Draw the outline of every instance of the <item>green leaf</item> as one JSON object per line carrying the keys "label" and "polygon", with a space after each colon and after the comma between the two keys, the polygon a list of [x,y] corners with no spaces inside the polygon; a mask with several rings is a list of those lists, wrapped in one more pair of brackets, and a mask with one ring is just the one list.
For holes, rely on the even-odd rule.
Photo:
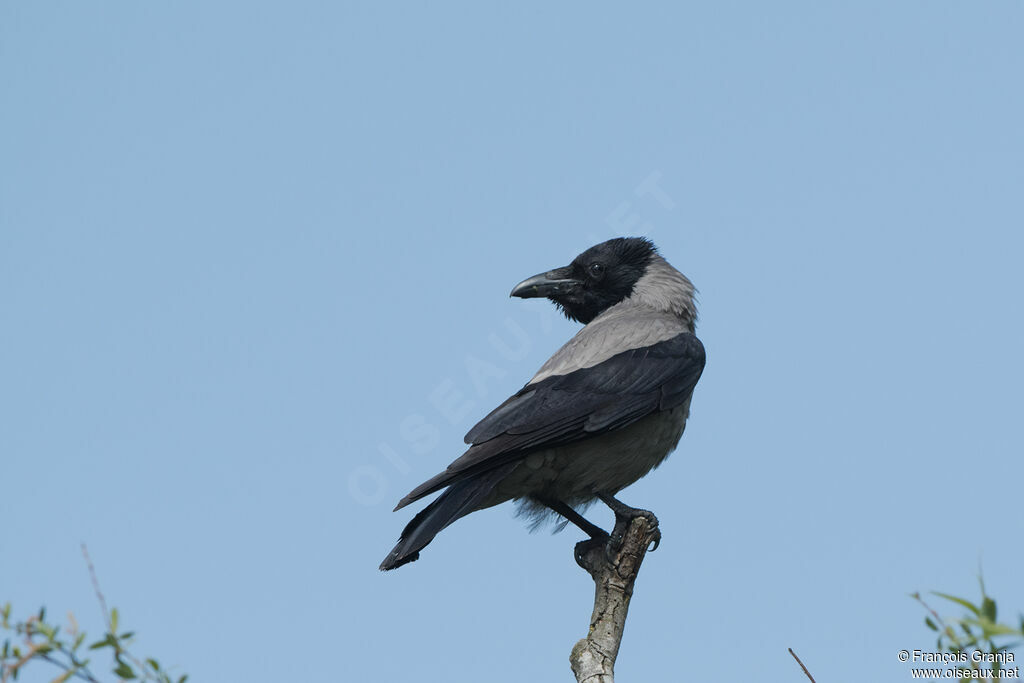
{"label": "green leaf", "polygon": [[981,609],[982,615],[992,622],[996,622],[996,604],[994,600],[986,596],[983,600]]}
{"label": "green leaf", "polygon": [[136,678],[136,675],[132,669],[125,662],[121,662],[116,669],[114,669],[113,673],[122,679],[129,680]]}
{"label": "green leaf", "polygon": [[156,659],[148,658],[144,661],[155,671],[159,671],[159,665]]}
{"label": "green leaf", "polygon": [[970,610],[974,615],[979,616],[981,615],[979,608],[970,602],[962,598],[939,592],[933,592],[934,595],[956,603]]}
{"label": "green leaf", "polygon": [[104,639],[96,642],[90,645],[88,649],[92,650],[110,646],[116,646],[116,642],[111,634],[107,634]]}
{"label": "green leaf", "polygon": [[931,619],[930,617],[926,617],[925,620],[926,625],[932,630],[937,631],[938,631],[938,627],[935,624]]}
{"label": "green leaf", "polygon": [[86,636],[85,632],[80,632],[77,636],[71,648],[74,652],[80,647],[84,640]]}
{"label": "green leaf", "polygon": [[110,613],[110,629],[111,633],[116,633],[119,619],[119,614],[117,608],[111,608]]}
{"label": "green leaf", "polygon": [[184,675],[180,677],[177,683],[185,683],[188,678],[188,676],[186,675]]}
{"label": "green leaf", "polygon": [[962,625],[966,630],[968,625],[977,626],[982,630],[986,637],[1004,635],[1016,635],[1018,632],[1014,629],[1003,624],[995,624],[985,620],[965,619]]}

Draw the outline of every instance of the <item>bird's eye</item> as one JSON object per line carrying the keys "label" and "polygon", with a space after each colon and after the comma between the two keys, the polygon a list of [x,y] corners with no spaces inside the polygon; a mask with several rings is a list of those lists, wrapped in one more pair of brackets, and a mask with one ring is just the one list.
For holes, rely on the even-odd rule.
{"label": "bird's eye", "polygon": [[588,268],[591,275],[596,278],[603,276],[605,269],[603,264],[595,262],[595,263],[590,264],[589,268]]}

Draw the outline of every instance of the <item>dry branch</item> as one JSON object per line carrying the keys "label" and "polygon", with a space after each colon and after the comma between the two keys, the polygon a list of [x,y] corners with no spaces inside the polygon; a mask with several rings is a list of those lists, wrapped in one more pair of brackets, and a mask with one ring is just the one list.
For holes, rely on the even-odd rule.
{"label": "dry branch", "polygon": [[622,637],[628,609],[634,586],[643,559],[651,546],[661,540],[656,517],[647,511],[636,511],[636,516],[617,516],[615,528],[607,542],[585,541],[576,545],[576,562],[590,573],[595,583],[595,599],[588,636],[575,644],[570,655],[570,664],[578,683],[613,683],[615,663]]}

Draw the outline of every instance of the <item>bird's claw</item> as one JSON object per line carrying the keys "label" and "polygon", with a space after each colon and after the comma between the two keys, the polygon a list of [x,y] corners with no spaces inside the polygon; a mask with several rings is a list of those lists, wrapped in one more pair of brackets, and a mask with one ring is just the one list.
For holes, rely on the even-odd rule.
{"label": "bird's claw", "polygon": [[592,571],[587,562],[587,557],[592,550],[599,547],[603,549],[606,559],[608,556],[608,549],[611,543],[609,535],[605,534],[604,536],[596,536],[577,543],[574,550],[574,556],[576,561],[579,566],[589,571]]}
{"label": "bird's claw", "polygon": [[[642,518],[647,521],[651,538],[651,546],[647,552],[653,552],[659,547],[662,536],[658,518],[651,511],[632,507],[625,504],[608,494],[598,493],[597,497],[612,510],[616,518],[616,529],[621,525],[626,528],[633,519]],[[621,534],[615,533],[612,537],[617,547],[622,541]]]}
{"label": "bird's claw", "polygon": [[616,564],[618,551],[620,550],[623,542],[623,538],[621,534],[612,534],[604,548],[604,556],[607,563],[613,566]]}
{"label": "bird's claw", "polygon": [[656,551],[660,544],[662,536],[660,529],[661,528],[655,527],[651,530],[652,537],[651,546],[648,550],[648,552],[652,552]]}
{"label": "bird's claw", "polygon": [[661,532],[658,518],[651,512],[647,510],[635,509],[629,517],[630,520],[637,518],[644,518],[648,523],[649,533],[651,534],[653,547],[649,549],[649,552],[656,550],[661,540]]}

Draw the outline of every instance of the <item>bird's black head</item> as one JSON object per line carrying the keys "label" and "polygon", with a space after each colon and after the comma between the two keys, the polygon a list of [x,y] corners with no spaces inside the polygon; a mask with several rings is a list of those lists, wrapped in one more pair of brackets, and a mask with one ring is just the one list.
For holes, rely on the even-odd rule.
{"label": "bird's black head", "polygon": [[605,310],[629,296],[638,280],[644,275],[647,265],[658,251],[648,239],[638,238],[616,238],[594,246],[577,256],[570,265],[543,273],[523,281],[514,288],[511,295],[524,298],[545,297],[554,302],[568,318],[587,324]]}

